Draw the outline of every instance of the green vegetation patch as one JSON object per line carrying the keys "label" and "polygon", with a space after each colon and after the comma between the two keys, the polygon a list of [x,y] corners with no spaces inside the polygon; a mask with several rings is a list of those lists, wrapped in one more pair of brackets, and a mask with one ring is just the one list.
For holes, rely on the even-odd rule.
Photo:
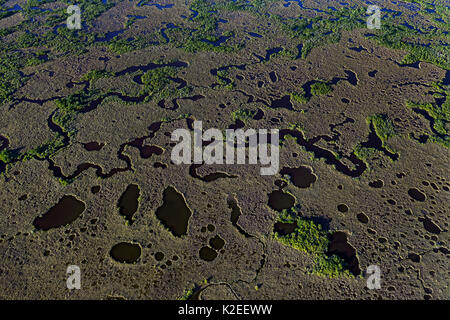
{"label": "green vegetation patch", "polygon": [[335,255],[329,256],[326,254],[330,241],[328,237],[329,232],[325,231],[320,224],[316,224],[311,220],[298,217],[294,219],[292,212],[286,211],[281,214],[280,222],[296,222],[296,227],[293,233],[282,236],[275,232],[274,235],[275,239],[283,244],[303,252],[314,255],[314,259],[315,263],[311,271],[314,274],[332,278],[340,276],[346,276],[351,277],[352,275],[346,267],[346,262],[341,258]]}
{"label": "green vegetation patch", "polygon": [[407,21],[403,21],[401,16],[397,17],[391,16],[383,20],[381,28],[368,35],[382,45],[389,48],[405,50],[407,53],[402,62],[408,64],[423,61],[431,63],[448,70],[450,67],[450,51],[448,48],[450,38],[449,34],[450,30],[450,8],[438,2],[432,3],[429,1],[407,1],[421,5],[421,9],[418,14],[424,16],[423,20],[428,20],[432,23],[428,28],[412,27]]}
{"label": "green vegetation patch", "polygon": [[114,72],[110,72],[103,70],[91,70],[83,76],[80,80],[83,81],[89,81],[90,85],[92,86],[98,79],[103,78],[107,78],[112,77],[114,76]]}
{"label": "green vegetation patch", "polygon": [[362,6],[357,8],[343,8],[335,11],[330,9],[324,11],[324,16],[309,18],[300,17],[296,19],[285,20],[277,16],[273,17],[274,21],[281,25],[282,29],[290,35],[290,37],[298,41],[302,44],[301,57],[306,58],[313,48],[325,45],[339,42],[341,38],[343,31],[366,27],[365,26],[366,23],[365,10]]}
{"label": "green vegetation patch", "polygon": [[0,152],[0,161],[4,162],[5,164],[9,164],[19,159],[21,153],[6,149]]}
{"label": "green vegetation patch", "polygon": [[244,121],[244,122],[253,118],[256,113],[256,111],[254,110],[244,109],[240,109],[233,112],[232,113],[232,118],[234,121],[238,119]]}
{"label": "green vegetation patch", "polygon": [[55,138],[37,147],[26,152],[21,152],[17,150],[9,150],[5,149],[0,152],[0,161],[1,161],[8,165],[20,161],[25,161],[30,160],[34,158],[41,159],[49,158],[54,155],[64,147],[64,139],[59,133]]}
{"label": "green vegetation patch", "polygon": [[64,143],[63,138],[61,135],[57,135],[55,138],[25,153],[21,158],[21,160],[29,160],[33,158],[43,159],[48,158],[54,155],[64,147]]}
{"label": "green vegetation patch", "polygon": [[[396,132],[394,124],[390,118],[385,114],[375,114],[377,115],[368,116],[366,120],[369,126],[372,126],[375,133],[380,140],[383,148],[390,153],[395,157],[398,154],[388,145],[387,141],[392,137],[396,135]],[[353,151],[356,156],[363,161],[369,166],[368,160],[374,157],[374,156],[381,151],[375,148],[362,146],[360,142],[355,147]]]}
{"label": "green vegetation patch", "polygon": [[377,154],[378,150],[374,149],[376,148],[364,147],[360,145],[362,144],[357,144],[354,149],[354,153],[358,158],[362,160],[368,165],[368,160],[372,158]]}
{"label": "green vegetation patch", "polygon": [[311,94],[315,96],[320,95],[325,95],[329,93],[333,90],[331,87],[331,86],[324,82],[322,82],[318,81],[320,82],[315,82],[315,83],[311,85]]}
{"label": "green vegetation patch", "polygon": [[[57,27],[64,24],[68,16],[65,8],[56,9],[52,11],[43,11],[38,9],[44,4],[56,2],[56,0],[28,0],[22,7],[22,16],[26,19],[17,25],[0,30],[0,60],[0,104],[13,100],[13,95],[19,87],[23,85],[27,78],[23,77],[20,70],[27,66],[33,66],[52,59],[85,52],[87,48],[94,45],[97,33],[86,30],[70,30],[65,27]],[[76,2],[81,9],[85,26],[92,27],[94,19],[116,4],[116,1],[109,1],[105,3],[101,0],[80,0]],[[36,52],[37,48],[41,49],[49,49],[45,59]],[[17,36],[5,42],[3,37],[17,32]],[[4,18],[7,14],[1,11],[0,18]],[[71,1],[63,0],[64,4],[69,5]],[[34,19],[37,15],[41,19]],[[5,11],[15,13],[18,11]]]}
{"label": "green vegetation patch", "polygon": [[175,94],[183,95],[185,91],[190,89],[188,87],[184,88],[184,91],[177,90],[173,85],[173,80],[170,79],[173,78],[177,75],[178,67],[166,66],[147,71],[141,76],[141,80],[144,86],[142,90],[141,89],[141,94],[146,94],[148,95],[146,99],[150,100],[157,97],[160,98],[167,98]]}
{"label": "green vegetation patch", "polygon": [[12,100],[12,96],[15,91],[22,85],[24,81],[22,76],[19,70],[25,66],[26,61],[25,54],[18,52],[9,52],[5,51],[0,53],[0,104]]}
{"label": "green vegetation patch", "polygon": [[137,50],[141,50],[150,46],[159,45],[165,41],[159,32],[152,32],[137,36],[130,40],[126,39],[121,39],[117,36],[107,43],[110,50],[114,53],[121,54]]}
{"label": "green vegetation patch", "polygon": [[423,115],[430,121],[430,126],[434,134],[430,136],[430,140],[443,146],[450,149],[450,137],[448,128],[450,119],[450,95],[447,95],[445,100],[440,107],[439,105],[433,103],[423,104],[415,103],[411,102],[407,102],[407,106],[414,111]]}
{"label": "green vegetation patch", "polygon": [[216,72],[218,73],[217,74],[216,78],[219,85],[222,88],[230,90],[234,88],[235,87],[235,83],[229,76],[229,70],[220,70]]}
{"label": "green vegetation patch", "polygon": [[300,104],[304,104],[308,102],[309,100],[306,96],[306,94],[303,88],[300,88],[298,91],[290,93],[290,101],[293,102]]}
{"label": "green vegetation patch", "polygon": [[[74,125],[77,115],[83,111],[91,103],[95,100],[101,101],[106,95],[106,93],[102,93],[100,90],[94,89],[88,89],[86,90],[81,90],[75,93],[63,98],[57,99],[55,102],[57,109],[53,115],[52,120],[55,124],[61,128],[61,130],[71,136],[76,132]],[[88,73],[89,76],[85,75],[87,78],[92,77],[93,73]]]}
{"label": "green vegetation patch", "polygon": [[[217,3],[211,1],[195,0],[190,5],[190,11],[197,13],[192,15],[190,20],[194,23],[192,27],[179,27],[167,29],[166,34],[169,39],[169,42],[184,49],[185,51],[194,53],[202,51],[217,52],[231,52],[242,48],[242,44],[229,45],[228,40],[235,35],[232,31],[227,31],[222,34],[217,30],[220,17],[220,11],[226,10],[227,6],[223,2]],[[222,43],[221,37],[227,37]]]}
{"label": "green vegetation patch", "polygon": [[396,135],[396,132],[395,127],[391,119],[385,114],[378,114],[374,115],[367,118],[367,121],[373,125],[375,132],[382,142],[383,146],[383,147],[388,148],[387,147],[386,143],[388,139]]}

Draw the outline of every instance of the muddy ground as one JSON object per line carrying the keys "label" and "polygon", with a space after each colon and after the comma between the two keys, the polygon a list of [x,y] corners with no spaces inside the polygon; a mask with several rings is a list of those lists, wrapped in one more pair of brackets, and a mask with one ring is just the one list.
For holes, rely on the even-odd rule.
{"label": "muddy ground", "polygon": [[[449,203],[448,148],[433,142],[420,143],[410,137],[431,132],[429,121],[406,106],[406,101],[435,102],[429,84],[448,78],[449,71],[430,63],[402,64],[405,51],[383,47],[365,36],[366,28],[345,31],[337,43],[316,47],[305,59],[274,55],[265,60],[266,49],[289,46],[291,39],[266,21],[247,12],[227,12],[222,16],[228,23],[219,23],[220,31],[239,30],[233,40],[244,39],[246,47],[231,53],[205,51],[192,53],[167,43],[118,54],[101,45],[74,56],[68,56],[22,69],[31,78],[14,93],[14,100],[0,106],[0,135],[7,143],[0,148],[26,152],[50,140],[62,131],[52,123],[57,99],[71,95],[86,87],[80,80],[90,70],[115,71],[115,76],[98,79],[92,87],[129,97],[138,95],[142,87],[134,77],[143,74],[142,67],[158,61],[184,63],[176,75],[193,89],[187,96],[126,103],[118,95],[110,94],[87,111],[77,114],[73,131],[63,148],[51,156],[17,161],[5,166],[0,179],[0,299],[171,299],[188,298],[211,299],[449,299],[448,247]],[[309,168],[315,179],[305,187],[298,187],[289,175],[260,176],[260,165],[176,165],[171,162],[171,133],[178,128],[191,129],[192,120],[203,121],[203,127],[225,129],[236,123],[232,113],[245,107],[260,115],[243,121],[244,128],[287,130],[280,151],[280,168]],[[280,213],[269,204],[269,195],[276,190],[291,194],[299,217],[319,219],[330,234],[344,232],[359,270],[356,276],[329,277],[310,273],[315,256],[284,245],[274,238],[274,228]],[[184,1],[173,1],[174,7],[163,9],[125,1],[108,10],[95,20],[95,28],[107,32],[122,29],[127,14],[143,15],[122,36],[126,38],[168,23],[183,24],[190,12]],[[366,118],[381,113],[392,119],[397,134],[387,140],[391,152],[381,150],[363,161],[352,156],[355,146],[370,140],[371,128]],[[284,99],[279,105],[273,103],[313,80],[330,82],[333,90],[325,95],[312,96],[303,104]],[[67,290],[67,265],[79,265],[82,273],[81,290]],[[382,273],[381,289],[369,290],[366,285],[368,265],[379,265]],[[295,17],[303,11],[293,0],[288,8],[282,2],[273,6],[271,12]],[[213,70],[228,65],[242,66],[229,69],[226,77],[235,82],[231,90],[221,86]],[[302,130],[298,141],[291,130],[294,123]],[[21,20],[13,16],[1,24],[6,27]],[[263,33],[262,38],[245,35],[248,31]],[[327,4],[316,1],[316,8],[326,8]],[[305,6],[314,6],[314,1],[304,1]],[[307,147],[300,141],[315,141]],[[134,244],[115,248],[120,243]],[[52,211],[56,218],[46,217]]]}

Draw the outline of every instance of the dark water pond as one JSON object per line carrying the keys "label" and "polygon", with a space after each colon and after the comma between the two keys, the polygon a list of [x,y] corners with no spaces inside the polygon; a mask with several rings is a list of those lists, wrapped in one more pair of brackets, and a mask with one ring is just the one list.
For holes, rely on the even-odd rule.
{"label": "dark water pond", "polygon": [[200,248],[199,254],[200,258],[205,261],[209,262],[214,260],[218,255],[218,253],[213,249],[207,246]]}
{"label": "dark water pond", "polygon": [[189,219],[192,214],[191,210],[188,207],[182,194],[178,192],[175,188],[170,186],[164,190],[163,195],[163,205],[156,210],[156,215],[163,225],[171,231],[174,236],[179,237],[187,234],[188,225]]}
{"label": "dark water pond", "polygon": [[138,209],[139,203],[140,190],[138,186],[134,184],[130,184],[120,198],[118,203],[120,214],[126,217],[126,218],[132,224],[132,218]]}
{"label": "dark water pond", "polygon": [[94,142],[90,142],[88,143],[84,143],[83,146],[87,151],[99,151],[103,148],[105,144],[103,143]]}
{"label": "dark water pond", "polygon": [[410,188],[408,191],[408,195],[415,200],[422,202],[424,202],[426,199],[426,195],[417,189],[415,188]]}
{"label": "dark water pond", "polygon": [[286,174],[290,176],[292,182],[296,187],[303,188],[309,188],[317,179],[317,175],[313,174],[311,168],[305,166],[301,166],[297,168],[292,168],[284,167],[280,172],[280,174],[284,175]]}
{"label": "dark water pond", "polygon": [[138,260],[141,255],[141,246],[138,244],[125,242],[121,242],[112,247],[110,251],[110,256],[115,260],[121,263],[127,263],[129,264],[134,263]]}
{"label": "dark water pond", "polygon": [[291,195],[282,191],[283,190],[276,190],[269,194],[269,198],[268,205],[273,209],[277,211],[281,211],[284,209],[288,209],[295,205],[295,198]]}
{"label": "dark water pond", "polygon": [[359,266],[359,262],[357,258],[355,248],[351,246],[348,242],[347,234],[344,232],[339,232],[339,231],[332,234],[330,238],[330,242],[328,252],[329,256],[334,254],[342,258],[346,262],[351,273],[356,276],[361,273]]}
{"label": "dark water pond", "polygon": [[75,220],[84,212],[86,207],[84,202],[81,201],[71,195],[66,195],[54,206],[46,213],[42,216],[35,219],[33,225],[39,230],[47,230],[60,227],[69,224]]}

